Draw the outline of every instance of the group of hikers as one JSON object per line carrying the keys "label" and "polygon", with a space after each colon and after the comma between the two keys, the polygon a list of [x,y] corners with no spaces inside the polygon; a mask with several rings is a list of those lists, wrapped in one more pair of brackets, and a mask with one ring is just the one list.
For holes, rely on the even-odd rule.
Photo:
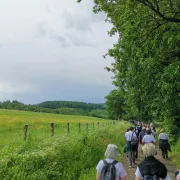
{"label": "group of hikers", "polygon": [[[157,153],[155,136],[156,138],[156,129],[152,123],[150,124],[136,121],[134,127],[130,127],[127,131],[124,136],[126,144],[124,151],[126,153],[129,165],[129,169],[134,166],[138,160],[138,148],[142,151],[144,155],[144,160],[137,165],[135,173],[135,180],[170,180],[170,176],[168,175],[166,166],[161,162],[154,157]],[[100,160],[96,168],[97,171],[96,176],[96,180],[126,180],[127,173],[123,165],[119,162],[115,160],[119,152],[117,146],[113,144],[109,144],[105,152],[105,160]],[[159,147],[162,152],[162,158],[164,159],[168,158],[168,151],[172,151],[169,144],[169,136],[165,133],[164,129],[161,129],[158,138],[159,143]],[[180,180],[180,174],[178,170],[175,174],[175,179]]]}

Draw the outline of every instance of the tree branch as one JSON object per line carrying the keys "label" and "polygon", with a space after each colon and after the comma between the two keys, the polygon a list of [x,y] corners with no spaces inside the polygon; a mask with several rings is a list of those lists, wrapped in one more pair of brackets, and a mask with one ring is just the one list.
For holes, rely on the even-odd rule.
{"label": "tree branch", "polygon": [[[147,0],[138,0],[139,2],[150,9],[154,12],[160,17],[164,20],[169,22],[180,23],[180,19],[172,17],[166,17],[166,16],[162,14],[163,13],[159,11],[159,6],[158,4],[158,8],[155,8],[152,3],[151,3]],[[158,0],[154,0],[156,1]]]}

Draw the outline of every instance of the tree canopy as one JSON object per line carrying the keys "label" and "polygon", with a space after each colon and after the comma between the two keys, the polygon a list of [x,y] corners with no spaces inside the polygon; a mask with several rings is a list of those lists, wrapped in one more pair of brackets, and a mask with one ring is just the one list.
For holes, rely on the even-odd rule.
{"label": "tree canopy", "polygon": [[15,100],[13,101],[8,101],[10,100],[6,101],[0,102],[0,109],[10,109],[28,111],[38,112],[51,113],[59,114],[74,115],[79,115],[96,117],[101,118],[107,118],[107,114],[105,109],[104,104],[86,103],[82,102],[68,101],[49,101],[43,102],[39,104],[31,105],[30,104],[28,105],[22,103]]}
{"label": "tree canopy", "polygon": [[151,119],[162,122],[170,133],[177,134],[177,128],[180,127],[180,32],[180,0],[108,0],[94,0],[95,5],[93,9],[95,13],[102,11],[106,13],[107,17],[106,21],[110,22],[113,26],[109,33],[110,37],[117,33],[120,37],[110,50],[109,48],[107,55],[113,57],[115,62],[111,64],[113,66],[106,69],[114,73],[113,83],[122,93],[124,97],[126,106],[129,108],[127,113],[142,119],[140,120]]}

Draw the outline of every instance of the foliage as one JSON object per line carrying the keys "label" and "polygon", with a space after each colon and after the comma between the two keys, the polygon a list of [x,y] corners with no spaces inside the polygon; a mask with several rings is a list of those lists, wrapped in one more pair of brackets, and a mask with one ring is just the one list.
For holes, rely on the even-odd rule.
{"label": "foliage", "polygon": [[105,103],[108,114],[108,117],[112,119],[118,119],[118,121],[121,117],[122,119],[122,115],[124,112],[124,99],[120,90],[113,90],[105,97],[106,99],[106,103]]}
{"label": "foliage", "polygon": [[102,11],[106,12],[107,17],[106,21],[110,22],[113,26],[109,33],[110,36],[118,34],[119,38],[116,44],[108,51],[108,55],[114,58],[115,62],[110,67],[106,68],[114,73],[113,83],[123,94],[128,114],[131,116],[139,118],[143,120],[153,119],[163,123],[168,132],[177,137],[177,129],[180,128],[180,48],[180,4],[178,0],[166,0],[162,1],[152,0],[94,0],[95,5],[93,9],[95,13]]}
{"label": "foliage", "polygon": [[179,162],[180,156],[180,152],[179,154],[180,146],[180,137],[177,142],[172,148],[172,152],[170,153],[170,157],[174,163],[177,167],[180,167],[180,160]]}
{"label": "foliage", "polygon": [[[16,141],[13,143],[10,141],[12,137],[7,140],[8,145],[7,145],[0,149],[0,173],[1,179],[48,179],[76,180],[79,179],[93,179],[95,175],[95,166],[99,160],[103,158],[106,146],[110,143],[114,143],[118,145],[118,148],[122,156],[123,152],[124,142],[123,135],[128,125],[126,125],[122,122],[115,125],[101,127],[99,128],[97,127],[87,132],[83,132],[79,133],[76,131],[70,132],[69,136],[65,135],[67,134],[56,135],[54,137],[38,138],[29,137],[26,142],[21,141],[18,145]],[[45,122],[49,123],[53,121],[56,122],[55,127],[55,134],[57,130],[58,117],[62,120],[66,117],[66,121],[74,121],[75,116],[67,116],[69,117],[52,114],[45,114],[28,112],[8,111],[10,114],[14,114],[12,122],[16,121],[17,122],[13,125],[16,126],[22,121],[27,121],[31,124],[30,129],[32,130],[32,120],[35,125],[34,127],[40,128]],[[37,126],[37,123],[32,116],[29,120],[25,120],[24,117],[29,118],[29,116],[34,114],[38,118],[45,118],[46,120],[42,119]],[[16,134],[18,131],[22,131],[22,128],[18,130],[14,127],[11,129],[16,129]],[[2,118],[7,116],[7,114],[4,116],[0,116]],[[42,131],[39,135],[43,136]],[[12,119],[6,118],[10,121]],[[122,157],[121,155],[118,160]],[[107,120],[104,122],[108,122]]]}
{"label": "foliage", "polygon": [[39,107],[52,109],[65,108],[73,108],[87,110],[92,111],[90,110],[100,109],[104,109],[104,105],[102,104],[97,104],[89,103],[81,102],[65,101],[47,101],[45,102],[41,102],[43,103],[38,104]]}
{"label": "foliage", "polygon": [[89,112],[89,116],[94,117],[96,117],[106,119],[108,118],[107,111],[105,110],[99,109],[95,109],[97,110],[91,110],[93,111]]}
{"label": "foliage", "polygon": [[90,116],[102,118],[107,118],[107,115],[103,104],[84,103],[82,102],[63,101],[49,101],[34,105],[27,105],[17,101],[2,101],[4,102],[0,102],[0,108],[5,109],[12,109],[37,112],[53,113],[57,114],[76,115]]}

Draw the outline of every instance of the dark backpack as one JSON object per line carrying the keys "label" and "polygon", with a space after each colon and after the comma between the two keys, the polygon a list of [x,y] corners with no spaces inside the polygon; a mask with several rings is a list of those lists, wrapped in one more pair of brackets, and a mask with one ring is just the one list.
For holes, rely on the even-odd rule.
{"label": "dark backpack", "polygon": [[138,140],[137,137],[133,137],[133,134],[136,132],[133,132],[131,138],[131,145],[134,146],[138,144]]}
{"label": "dark backpack", "polygon": [[104,160],[103,159],[104,165],[101,172],[101,180],[115,180],[116,178],[116,171],[115,164],[119,162],[117,161],[113,161],[112,163],[108,163],[106,162],[108,161]]}
{"label": "dark backpack", "polygon": [[159,180],[159,178],[155,175],[144,175],[143,178],[143,180]]}

